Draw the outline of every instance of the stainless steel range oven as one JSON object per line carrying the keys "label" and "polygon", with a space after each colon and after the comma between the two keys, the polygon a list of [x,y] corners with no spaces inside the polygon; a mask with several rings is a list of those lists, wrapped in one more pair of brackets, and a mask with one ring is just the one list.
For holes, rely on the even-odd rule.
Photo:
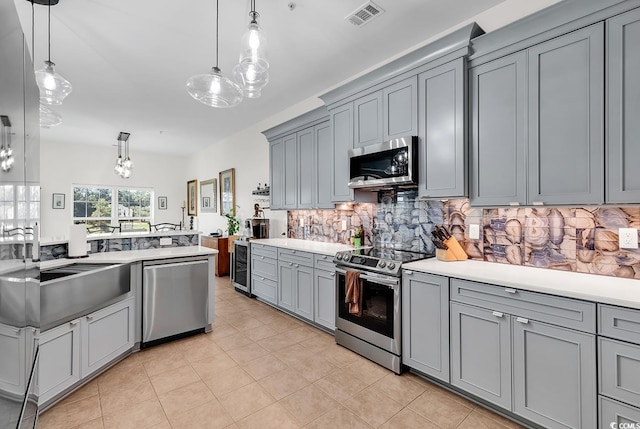
{"label": "stainless steel range oven", "polygon": [[[432,256],[427,254],[389,249],[371,248],[337,253],[334,259],[336,266],[336,325],[335,338],[337,343],[399,374],[402,370],[401,359],[401,271],[402,263],[426,258]],[[347,271],[358,271],[358,284],[360,300],[359,311],[354,312],[347,301],[348,287]]]}

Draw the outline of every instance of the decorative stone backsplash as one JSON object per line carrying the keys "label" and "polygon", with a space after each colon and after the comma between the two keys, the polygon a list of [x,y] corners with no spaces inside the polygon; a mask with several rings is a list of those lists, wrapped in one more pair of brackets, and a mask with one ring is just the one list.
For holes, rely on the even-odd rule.
{"label": "decorative stone backsplash", "polygon": [[[618,227],[640,228],[640,207],[631,206],[559,207],[526,207],[489,209],[471,208],[467,199],[443,201],[424,201],[416,199],[415,192],[399,194],[396,202],[389,196],[377,204],[353,204],[352,210],[297,210],[288,212],[289,237],[320,241],[348,243],[351,230],[363,224],[367,244],[432,253],[434,249],[430,234],[434,224],[444,224],[461,243],[470,258],[485,261],[640,279],[640,251],[636,249],[618,249]],[[476,240],[469,239],[467,231],[470,224],[480,224],[480,238]],[[303,217],[308,228],[301,228],[298,221]],[[341,220],[347,220],[347,230],[341,230]]]}
{"label": "decorative stone backsplash", "polygon": [[[171,246],[160,246],[160,236],[146,237],[115,238],[101,239],[88,239],[87,241],[91,246],[91,250],[87,253],[94,253],[133,250],[141,250],[157,248],[195,246],[199,245],[199,234],[189,234],[185,235],[175,235],[169,236],[172,240]],[[61,243],[53,245],[42,245],[40,251],[40,257],[42,261],[66,258],[68,254],[68,243]]]}

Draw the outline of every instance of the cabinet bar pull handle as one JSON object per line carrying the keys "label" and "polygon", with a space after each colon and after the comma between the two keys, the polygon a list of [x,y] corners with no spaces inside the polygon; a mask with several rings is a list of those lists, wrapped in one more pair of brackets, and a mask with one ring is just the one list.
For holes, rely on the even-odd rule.
{"label": "cabinet bar pull handle", "polygon": [[290,250],[292,251],[290,252],[295,254],[296,252],[296,250]]}
{"label": "cabinet bar pull handle", "polygon": [[294,267],[297,268],[300,266],[297,264],[295,264]]}
{"label": "cabinet bar pull handle", "polygon": [[330,275],[331,277],[335,277],[335,273],[331,273]]}
{"label": "cabinet bar pull handle", "polygon": [[86,320],[90,321],[93,320],[93,316],[86,316]]}
{"label": "cabinet bar pull handle", "polygon": [[327,259],[327,256],[323,256],[322,259],[325,260]]}
{"label": "cabinet bar pull handle", "polygon": [[512,294],[518,293],[517,292],[517,290],[512,288],[505,288],[505,292]]}
{"label": "cabinet bar pull handle", "polygon": [[517,317],[516,320],[521,323],[525,324],[529,323],[529,320],[525,318],[521,317]]}
{"label": "cabinet bar pull handle", "polygon": [[539,202],[541,201],[535,202],[535,201],[531,203],[535,206],[543,206],[544,204],[544,202]]}
{"label": "cabinet bar pull handle", "polygon": [[509,202],[509,206],[520,206],[520,203],[518,202]]}
{"label": "cabinet bar pull handle", "polygon": [[293,262],[292,264],[290,261],[289,266],[293,266]]}
{"label": "cabinet bar pull handle", "polygon": [[492,312],[493,316],[500,318],[504,317],[502,312],[494,311]]}
{"label": "cabinet bar pull handle", "polygon": [[407,275],[413,275],[413,271],[405,270],[404,269],[404,273]]}
{"label": "cabinet bar pull handle", "polygon": [[263,281],[266,279],[263,277],[261,277],[261,280]]}
{"label": "cabinet bar pull handle", "polygon": [[79,323],[76,321],[72,321],[74,322],[70,322],[69,325],[70,327],[74,327]]}
{"label": "cabinet bar pull handle", "polygon": [[262,259],[266,258],[264,256],[260,256],[261,260]]}

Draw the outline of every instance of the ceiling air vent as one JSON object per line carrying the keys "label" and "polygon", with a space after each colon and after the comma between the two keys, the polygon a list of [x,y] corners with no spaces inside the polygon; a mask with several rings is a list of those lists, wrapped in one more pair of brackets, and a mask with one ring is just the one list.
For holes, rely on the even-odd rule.
{"label": "ceiling air vent", "polygon": [[345,19],[357,26],[361,26],[369,22],[384,12],[384,10],[379,7],[372,2],[367,2],[347,16]]}

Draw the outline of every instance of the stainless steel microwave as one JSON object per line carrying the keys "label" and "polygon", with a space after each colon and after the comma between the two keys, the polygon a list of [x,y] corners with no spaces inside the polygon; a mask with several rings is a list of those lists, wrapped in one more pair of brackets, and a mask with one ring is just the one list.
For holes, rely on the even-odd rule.
{"label": "stainless steel microwave", "polygon": [[395,187],[412,187],[418,185],[418,136],[408,136],[390,140],[382,143],[349,150],[350,166],[350,180],[348,186],[353,189],[373,190],[387,189]]}

